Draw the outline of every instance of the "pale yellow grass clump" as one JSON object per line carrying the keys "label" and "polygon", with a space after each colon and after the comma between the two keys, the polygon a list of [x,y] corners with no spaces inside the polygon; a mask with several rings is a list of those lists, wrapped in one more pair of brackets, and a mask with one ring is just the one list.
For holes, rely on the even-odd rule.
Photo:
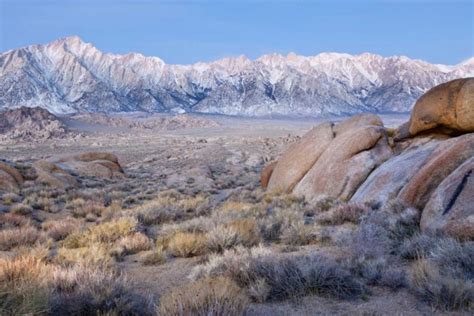
{"label": "pale yellow grass clump", "polygon": [[41,261],[33,257],[23,257],[13,260],[8,260],[0,259],[0,314],[4,315],[39,314],[47,312],[51,290],[49,286],[49,278],[52,274],[53,270]]}
{"label": "pale yellow grass clump", "polygon": [[244,314],[247,308],[249,301],[243,290],[236,285],[233,281],[225,277],[218,277],[216,278],[206,278],[174,289],[162,296],[160,300],[160,315],[167,315],[240,315]]}
{"label": "pale yellow grass clump", "polygon": [[123,249],[126,254],[134,254],[143,251],[150,250],[153,244],[151,240],[147,236],[142,233],[135,233],[124,237],[118,241],[118,247]]}
{"label": "pale yellow grass clump", "polygon": [[132,234],[135,230],[138,223],[134,218],[128,217],[123,217],[94,226],[81,233],[75,233],[71,234],[64,240],[63,245],[68,248],[86,247],[91,244],[98,243],[113,243],[121,238]]}
{"label": "pale yellow grass clump", "polygon": [[191,257],[201,255],[205,253],[206,249],[206,238],[204,234],[200,233],[192,233],[178,232],[171,236],[169,240],[167,245],[167,249],[170,253],[172,255],[176,257]]}

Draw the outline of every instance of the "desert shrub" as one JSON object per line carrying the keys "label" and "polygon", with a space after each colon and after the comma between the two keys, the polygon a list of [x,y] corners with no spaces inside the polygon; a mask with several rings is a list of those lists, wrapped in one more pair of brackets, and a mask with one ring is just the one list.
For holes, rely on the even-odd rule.
{"label": "desert shrub", "polygon": [[3,204],[8,205],[21,201],[21,197],[15,193],[9,192],[8,192],[0,195],[0,198],[3,203]]}
{"label": "desert shrub", "polygon": [[206,252],[206,248],[207,240],[204,234],[198,233],[189,233],[179,232],[171,236],[167,244],[167,249],[170,253],[172,255],[176,257],[191,257],[201,255]]}
{"label": "desert shrub", "polygon": [[71,315],[111,314],[116,315],[152,315],[154,306],[149,299],[133,292],[123,276],[104,269],[94,269],[78,265],[70,268],[66,268],[51,264],[34,257],[19,257],[9,260],[0,259],[0,314],[5,315],[34,314]]}
{"label": "desert shrub", "polygon": [[448,275],[473,281],[474,279],[474,242],[467,242],[463,243],[451,238],[443,238],[433,246],[427,258],[439,267],[441,272]]}
{"label": "desert shrub", "polygon": [[139,294],[131,289],[127,279],[122,275],[102,269],[94,269],[77,267],[72,270],[64,270],[57,272],[54,278],[54,294],[51,298],[50,303],[50,314],[56,315],[154,315],[155,307],[150,298]]}
{"label": "desert shrub", "polygon": [[179,287],[172,289],[170,292],[163,295],[160,300],[160,315],[166,315],[241,315],[245,313],[249,302],[244,292],[230,279],[223,277],[207,278]]}
{"label": "desert shrub", "polygon": [[253,219],[238,219],[231,221],[228,225],[229,228],[237,232],[243,246],[250,247],[257,245],[260,241],[260,233],[256,223]]}
{"label": "desert shrub", "polygon": [[207,248],[212,252],[221,252],[225,250],[225,249],[229,249],[241,244],[241,240],[238,232],[235,230],[225,225],[219,225],[206,234],[207,240]]}
{"label": "desert shrub", "polygon": [[34,257],[22,257],[12,260],[0,259],[0,314],[5,315],[36,314],[46,313],[48,311],[51,292],[48,282],[48,276],[52,274],[52,269]]}
{"label": "desert shrub", "polygon": [[263,297],[268,300],[279,300],[306,295],[311,293],[348,299],[362,296],[366,291],[363,285],[351,276],[350,272],[334,261],[315,254],[307,256],[302,255],[285,257],[276,256],[266,249],[259,247],[248,250],[239,247],[234,250],[225,251],[223,255],[210,257],[208,263],[195,267],[190,276],[194,279],[205,276],[226,276],[232,279],[240,286],[248,290],[251,297],[261,301]]}
{"label": "desert shrub", "polygon": [[353,274],[361,277],[370,285],[375,285],[388,287],[394,290],[406,286],[406,271],[401,267],[396,267],[396,261],[390,262],[387,257],[383,257],[372,259],[365,259],[360,257],[356,259],[352,258],[352,262],[346,262],[346,266],[350,269]]}
{"label": "desert shrub", "polygon": [[406,208],[402,210],[397,208],[393,211],[387,210],[376,210],[362,217],[360,224],[354,236],[348,241],[349,249],[354,256],[369,259],[394,254],[398,252],[404,241],[412,237],[419,230],[418,226],[419,220],[419,212],[411,208]]}
{"label": "desert shrub", "polygon": [[31,214],[33,210],[32,209],[29,205],[21,203],[17,203],[12,205],[9,210],[11,213],[21,215],[27,215]]}
{"label": "desert shrub", "polygon": [[443,310],[453,310],[472,307],[472,303],[474,300],[474,285],[472,280],[461,279],[450,276],[446,276],[440,273],[438,266],[426,259],[420,259],[414,263],[411,270],[410,285],[411,290],[421,298],[434,307]]}
{"label": "desert shrub", "polygon": [[207,240],[207,246],[210,251],[217,252],[221,252],[227,249],[229,249],[238,245],[243,245],[247,247],[251,247],[254,246],[260,242],[260,232],[254,220],[246,218],[247,219],[234,219],[228,223],[219,225],[215,227],[206,234]]}
{"label": "desert shrub", "polygon": [[142,224],[147,225],[155,225],[170,221],[182,220],[194,217],[208,214],[210,210],[210,201],[208,197],[201,194],[194,197],[190,197],[174,191],[164,191],[159,194],[157,198],[147,202],[130,210],[130,213],[135,215]]}
{"label": "desert shrub", "polygon": [[0,231],[0,250],[4,251],[6,250],[10,250],[13,248],[21,246],[30,246],[45,241],[45,236],[39,231],[35,228],[30,226],[24,226],[26,227],[13,228],[5,229]]}
{"label": "desert shrub", "polygon": [[124,254],[133,254],[151,249],[152,245],[152,241],[145,235],[141,233],[135,233],[131,235],[129,235],[124,237],[118,241],[118,247],[123,248],[124,250]]}
{"label": "desert shrub", "polygon": [[29,218],[23,215],[8,213],[4,213],[0,214],[0,228],[4,229],[6,228],[10,228],[26,226],[30,226],[31,222]]}
{"label": "desert shrub", "polygon": [[161,247],[156,247],[156,248],[150,251],[146,251],[142,256],[141,258],[141,262],[145,265],[158,265],[163,263],[166,262],[166,254]]}
{"label": "desert shrub", "polygon": [[104,205],[94,200],[86,200],[82,198],[77,198],[69,202],[66,205],[66,209],[69,209],[74,217],[85,218],[90,219],[100,217],[105,209]]}
{"label": "desert shrub", "polygon": [[92,243],[112,243],[125,236],[132,234],[135,230],[138,223],[134,218],[128,217],[122,217],[108,222],[93,226],[83,232],[71,234],[65,238],[62,244],[65,247],[69,248],[86,247]]}
{"label": "desert shrub", "polygon": [[405,240],[401,245],[398,252],[402,258],[411,260],[422,257],[426,256],[430,251],[433,247],[438,242],[440,238],[424,234],[417,233],[410,238]]}
{"label": "desert shrub", "polygon": [[54,262],[64,266],[80,265],[88,267],[107,267],[112,265],[113,261],[113,254],[110,249],[106,246],[98,243],[93,243],[95,244],[90,244],[86,247],[74,248],[67,248],[61,247],[57,249],[57,254],[55,258],[54,257]]}
{"label": "desert shrub", "polygon": [[42,229],[46,232],[48,236],[57,241],[66,238],[67,236],[80,230],[82,225],[80,221],[75,219],[69,218],[68,219],[55,221],[50,220],[42,223]]}
{"label": "desert shrub", "polygon": [[288,225],[283,228],[279,240],[284,244],[297,246],[298,245],[306,245],[317,241],[316,233],[313,225],[309,225],[305,224],[303,220],[295,222]]}
{"label": "desert shrub", "polygon": [[309,256],[303,257],[302,261],[300,265],[305,277],[305,283],[306,291],[320,295],[325,295],[342,299],[351,299],[363,296],[367,291],[364,285],[354,278],[349,271],[345,269],[339,264],[332,260],[322,256],[313,254]]}
{"label": "desert shrub", "polygon": [[337,205],[326,212],[319,215],[317,219],[317,222],[322,225],[341,225],[347,222],[358,224],[362,216],[369,213],[372,210],[364,204],[356,203],[346,203]]}

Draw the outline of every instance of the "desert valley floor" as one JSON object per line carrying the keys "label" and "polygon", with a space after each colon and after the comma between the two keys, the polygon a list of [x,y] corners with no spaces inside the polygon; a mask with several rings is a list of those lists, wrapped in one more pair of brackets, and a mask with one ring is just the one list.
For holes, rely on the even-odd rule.
{"label": "desert valley floor", "polygon": [[[0,202],[0,213],[5,212],[15,205],[23,205],[16,211],[18,217],[8,219],[13,222],[25,218],[38,232],[37,241],[24,243],[28,250],[2,245],[0,258],[11,258],[19,251],[33,253],[61,266],[70,267],[80,260],[85,265],[105,266],[126,276],[127,287],[157,305],[163,295],[200,279],[196,276],[209,274],[210,261],[217,261],[219,255],[230,256],[232,251],[248,256],[248,249],[254,247],[256,253],[269,251],[279,258],[322,254],[330,258],[341,258],[342,247],[335,247],[336,241],[326,240],[325,234],[338,237],[356,229],[357,224],[345,223],[339,232],[324,232],[318,227],[316,235],[305,228],[315,218],[311,208],[302,200],[285,194],[273,196],[260,187],[260,173],[263,167],[280,156],[282,152],[321,120],[261,119],[200,115],[200,119],[213,122],[210,126],[173,129],[156,129],[117,127],[68,119],[64,120],[71,133],[63,138],[27,141],[6,140],[0,144],[1,158],[24,166],[52,156],[69,155],[84,152],[108,152],[117,155],[125,176],[108,179],[80,177],[78,187],[68,190],[25,185],[20,196],[13,194],[5,195]],[[249,302],[248,315],[312,315],[316,314],[367,315],[391,314],[414,315],[445,314],[417,298],[406,286],[399,284],[389,285],[365,281],[363,295],[350,287],[346,295],[312,293],[301,295],[284,295],[271,289],[261,280],[255,280],[254,284],[247,287]],[[270,230],[254,235],[252,223],[244,221],[252,216],[240,215],[263,211],[253,209],[283,208],[291,210],[285,217],[299,217],[294,223],[274,217],[284,229],[278,238],[272,239]],[[132,235],[111,237],[110,243],[90,241],[79,246],[71,246],[73,234],[79,240],[86,230],[92,236],[95,228],[124,218],[134,218]],[[223,236],[218,227],[235,224],[242,236],[232,247],[232,236]],[[409,119],[409,115],[384,115],[383,119],[386,126],[398,126]],[[179,240],[172,240],[179,230],[184,237],[198,237],[192,245],[179,247]],[[53,226],[67,225],[58,237],[52,234]],[[200,249],[205,235],[213,252]],[[266,219],[256,215],[259,225],[267,227]],[[152,211],[153,205],[162,209],[160,214]],[[399,266],[391,266],[393,279]],[[463,309],[452,314],[469,313]],[[161,308],[163,315],[168,310]]]}

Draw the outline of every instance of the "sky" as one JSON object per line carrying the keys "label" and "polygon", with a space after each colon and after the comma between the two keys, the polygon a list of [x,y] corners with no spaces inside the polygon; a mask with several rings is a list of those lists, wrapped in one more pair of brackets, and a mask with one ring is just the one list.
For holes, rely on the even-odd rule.
{"label": "sky", "polygon": [[326,1],[292,0],[219,0],[169,1],[127,0],[0,0],[0,52],[29,45],[46,43],[65,36],[76,35],[105,52],[120,53],[138,52],[148,56],[158,56],[168,63],[185,64],[241,55],[254,59],[264,54],[273,53],[287,54],[293,52],[302,55],[316,55],[322,52],[336,52],[354,54],[369,52],[385,56],[402,55],[434,63],[455,64],[474,56],[474,0],[460,1],[452,0],[438,1],[416,0],[384,1],[330,0]]}

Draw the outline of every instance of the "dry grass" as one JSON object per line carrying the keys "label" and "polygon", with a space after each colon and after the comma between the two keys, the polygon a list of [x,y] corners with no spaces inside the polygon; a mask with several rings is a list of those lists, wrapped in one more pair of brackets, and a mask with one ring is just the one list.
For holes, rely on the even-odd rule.
{"label": "dry grass", "polygon": [[105,209],[105,208],[102,204],[92,200],[86,200],[82,198],[77,198],[71,201],[66,204],[66,208],[69,209],[74,217],[83,218],[88,218],[89,220],[94,219],[101,216]]}
{"label": "dry grass", "polygon": [[317,222],[322,225],[341,225],[347,222],[358,224],[362,216],[369,213],[371,209],[364,204],[354,203],[349,203],[347,204],[340,204],[332,208],[328,211],[318,216]]}
{"label": "dry grass", "polygon": [[0,227],[4,229],[7,228],[19,227],[23,226],[27,226],[31,224],[31,220],[27,217],[23,215],[14,214],[10,213],[4,213],[0,214]]}
{"label": "dry grass", "polygon": [[45,241],[45,237],[43,233],[39,231],[35,228],[30,226],[15,228],[5,229],[0,232],[0,250],[4,251],[6,250],[10,250],[16,247],[23,246],[30,246],[35,244],[40,243]]}
{"label": "dry grass", "polygon": [[167,245],[167,249],[170,253],[172,255],[176,257],[191,257],[201,255],[205,253],[206,251],[207,240],[205,235],[200,233],[189,233],[179,232],[170,237]]}
{"label": "dry grass", "polygon": [[11,206],[9,211],[14,214],[23,215],[27,215],[31,214],[33,210],[29,205],[22,203],[16,203],[18,204],[14,204]]}
{"label": "dry grass", "polygon": [[261,239],[258,227],[254,220],[248,219],[236,219],[227,224],[222,224],[217,226],[206,234],[207,240],[207,246],[210,251],[215,252],[221,252],[239,245],[243,245],[247,247],[251,247],[257,245]]}
{"label": "dry grass", "polygon": [[162,192],[154,199],[132,209],[130,213],[137,216],[138,220],[145,225],[155,225],[170,221],[177,221],[208,214],[210,209],[209,206],[210,200],[206,195],[200,194],[194,197],[187,196],[172,190]]}
{"label": "dry grass", "polygon": [[123,248],[125,254],[133,254],[138,253],[142,251],[151,250],[153,243],[147,236],[142,233],[135,233],[122,238],[117,242],[118,247]]}
{"label": "dry grass", "polygon": [[223,277],[206,278],[174,289],[162,296],[160,302],[160,315],[200,315],[204,316],[211,315],[240,315],[245,314],[249,301],[244,292],[230,279]]}
{"label": "dry grass", "polygon": [[107,222],[93,226],[81,233],[75,233],[71,234],[64,240],[63,245],[68,248],[86,247],[91,244],[98,243],[113,243],[121,238],[132,234],[135,230],[138,223],[134,218],[128,217],[123,217]]}
{"label": "dry grass", "polygon": [[166,254],[161,247],[156,247],[156,248],[150,251],[144,252],[141,258],[141,262],[145,265],[157,265],[162,264],[166,262]]}
{"label": "dry grass", "polygon": [[80,265],[90,267],[110,267],[114,263],[114,259],[111,251],[109,246],[97,243],[93,243],[95,244],[90,244],[86,247],[74,248],[71,249],[62,247],[57,249],[57,254],[53,261],[64,266]]}
{"label": "dry grass", "polygon": [[424,259],[420,259],[414,263],[411,270],[410,285],[411,289],[422,299],[426,301],[431,305],[442,310],[454,310],[464,308],[468,309],[472,307],[474,299],[474,283],[470,280],[460,279],[442,275],[437,266],[428,260]]}
{"label": "dry grass", "polygon": [[153,306],[148,300],[129,290],[126,280],[120,276],[103,269],[93,269],[78,265],[70,268],[65,268],[48,263],[33,257],[17,257],[11,260],[0,260],[0,314],[7,315],[33,314],[72,315],[106,314],[111,315],[151,315],[153,311]]}
{"label": "dry grass", "polygon": [[48,236],[57,241],[65,238],[69,235],[73,233],[77,232],[82,228],[82,223],[78,220],[71,218],[66,218],[68,219],[58,221],[54,221],[50,220],[42,223],[42,229],[46,232]]}

